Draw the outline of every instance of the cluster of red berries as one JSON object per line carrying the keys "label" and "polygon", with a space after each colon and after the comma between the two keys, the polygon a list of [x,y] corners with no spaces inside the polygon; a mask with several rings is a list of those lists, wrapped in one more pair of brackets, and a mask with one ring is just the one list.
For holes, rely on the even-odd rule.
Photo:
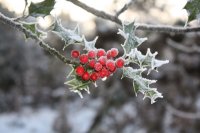
{"label": "cluster of red berries", "polygon": [[72,50],[71,53],[71,57],[74,58],[78,58],[81,64],[75,67],[75,72],[77,76],[82,78],[83,81],[90,81],[88,80],[95,81],[99,79],[99,78],[103,78],[108,77],[113,73],[115,72],[117,68],[122,68],[124,65],[124,60],[122,57],[115,59],[117,57],[118,53],[118,49],[114,48],[112,48],[106,52],[104,49],[91,50],[86,54],[79,54],[81,53],[77,50]]}

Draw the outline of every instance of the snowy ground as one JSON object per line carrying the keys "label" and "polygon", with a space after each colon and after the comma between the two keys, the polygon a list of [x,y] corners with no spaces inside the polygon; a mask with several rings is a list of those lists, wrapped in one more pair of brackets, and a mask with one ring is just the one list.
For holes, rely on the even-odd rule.
{"label": "snowy ground", "polygon": [[[0,114],[0,133],[53,133],[55,132],[53,128],[55,123],[56,118],[59,116],[59,111],[55,109],[53,109],[46,107],[44,107],[40,109],[34,110],[30,108],[24,108],[18,113],[4,113]],[[86,133],[90,128],[98,112],[98,110],[102,105],[102,101],[97,99],[98,100],[93,100],[89,105],[85,104],[79,101],[75,101],[71,103],[66,106],[66,116],[68,125],[65,125],[70,127],[70,133]]]}
{"label": "snowy ground", "polygon": [[0,115],[0,133],[53,133],[52,124],[56,116],[56,111],[50,110],[52,109],[46,108],[40,109],[36,111],[34,111],[29,108],[25,108],[22,112],[18,113],[4,113]]}

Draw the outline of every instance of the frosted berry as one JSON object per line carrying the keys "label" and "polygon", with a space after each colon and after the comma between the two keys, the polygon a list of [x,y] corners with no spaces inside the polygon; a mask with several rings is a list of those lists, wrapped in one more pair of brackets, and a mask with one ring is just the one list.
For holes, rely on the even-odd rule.
{"label": "frosted berry", "polygon": [[78,76],[82,76],[84,74],[85,70],[83,66],[80,66],[76,67],[75,71]]}
{"label": "frosted berry", "polygon": [[99,63],[103,65],[105,65],[107,60],[107,57],[105,56],[101,56],[98,60]]}
{"label": "frosted berry", "polygon": [[99,77],[104,78],[104,77],[108,77],[109,75],[109,71],[105,68],[103,68],[99,73]]}
{"label": "frosted berry", "polygon": [[85,72],[82,76],[82,80],[87,81],[90,79],[90,74],[87,72]]}
{"label": "frosted berry", "polygon": [[112,48],[111,51],[111,57],[113,57],[113,58],[117,56],[119,52],[118,49],[114,48]]}
{"label": "frosted berry", "polygon": [[106,54],[105,50],[103,49],[98,49],[97,53],[97,57],[105,56]]}
{"label": "frosted berry", "polygon": [[88,63],[88,55],[84,54],[83,54],[79,56],[80,63],[84,64]]}
{"label": "frosted berry", "polygon": [[76,58],[78,58],[80,54],[81,53],[77,50],[72,50],[71,53],[71,57]]}
{"label": "frosted berry", "polygon": [[124,66],[124,62],[125,62],[123,58],[122,59],[121,57],[117,59],[115,63],[117,68],[122,68]]}
{"label": "frosted berry", "polygon": [[106,63],[106,67],[109,71],[114,72],[116,69],[115,62],[112,60],[108,60]]}
{"label": "frosted berry", "polygon": [[107,56],[107,60],[108,59],[112,58],[111,54],[111,50],[108,50],[106,56]]}
{"label": "frosted berry", "polygon": [[89,66],[90,68],[94,68],[94,66],[96,63],[97,62],[93,59],[89,61]]}
{"label": "frosted berry", "polygon": [[94,66],[94,68],[96,71],[100,71],[102,68],[102,64],[98,63],[97,62]]}
{"label": "frosted berry", "polygon": [[96,51],[94,50],[90,50],[88,53],[88,58],[95,58],[96,56]]}
{"label": "frosted berry", "polygon": [[90,80],[95,81],[98,79],[98,74],[95,72],[93,72],[90,76]]}

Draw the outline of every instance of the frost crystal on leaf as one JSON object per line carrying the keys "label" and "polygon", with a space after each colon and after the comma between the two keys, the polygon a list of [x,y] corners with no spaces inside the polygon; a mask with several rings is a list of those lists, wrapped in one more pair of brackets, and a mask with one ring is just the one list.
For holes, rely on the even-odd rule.
{"label": "frost crystal on leaf", "polygon": [[134,22],[130,23],[126,23],[128,24],[123,23],[122,26],[123,24],[123,28],[121,31],[120,28],[118,34],[122,35],[125,39],[124,45],[123,43],[122,46],[124,50],[124,55],[125,57],[127,53],[128,54],[131,50],[132,49],[137,47],[145,41],[148,39],[146,38],[139,38],[135,36],[135,31],[137,27],[134,24]]}
{"label": "frost crystal on leaf", "polygon": [[[31,32],[37,36],[39,38],[46,38],[47,37],[47,33],[45,32],[44,32],[38,28],[38,23],[36,22],[29,23],[22,21],[21,22],[22,26],[27,30]],[[29,36],[25,34],[26,39],[27,39],[31,36]]]}
{"label": "frost crystal on leaf", "polygon": [[123,77],[127,77],[133,80],[133,87],[136,95],[137,97],[137,93],[140,92],[143,94],[144,94],[144,100],[147,97],[151,99],[151,103],[153,104],[155,102],[156,98],[162,98],[162,97],[161,93],[158,92],[156,88],[152,88],[151,89],[150,84],[152,84],[156,82],[156,80],[152,80],[144,78],[141,75],[141,73],[147,69],[142,68],[144,69],[134,69],[130,67],[124,67],[123,70]]}
{"label": "frost crystal on leaf", "polygon": [[155,58],[155,57],[158,53],[157,52],[153,53],[152,54],[150,50],[148,47],[146,55],[143,55],[139,50],[138,52],[137,48],[134,49],[133,48],[129,54],[127,54],[128,58],[127,62],[130,63],[130,62],[138,64],[141,68],[149,68],[148,74],[149,72],[150,74],[151,70],[156,70],[157,72],[157,68],[163,65],[168,63],[170,61],[166,60],[164,61],[156,59]]}
{"label": "frost crystal on leaf", "polygon": [[91,50],[96,50],[95,45],[98,38],[97,36],[93,41],[88,41],[84,38],[86,37],[83,37],[83,41],[85,48],[83,49],[88,51]]}
{"label": "frost crystal on leaf", "polygon": [[89,94],[90,94],[89,87],[90,82],[85,82],[85,83],[80,80],[76,79],[78,78],[73,78],[73,79],[68,81],[63,84],[65,84],[71,87],[69,89],[73,92],[78,93],[81,98],[83,98],[81,91],[84,90]]}
{"label": "frost crystal on leaf", "polygon": [[70,30],[63,27],[60,20],[56,20],[54,25],[54,29],[51,31],[53,32],[59,36],[65,43],[65,45],[64,49],[68,46],[72,44],[79,43],[81,43],[83,39],[82,38],[80,34],[79,26],[76,26],[74,30]]}
{"label": "frost crystal on leaf", "polygon": [[147,49],[147,52],[144,56],[137,48],[138,46],[144,42],[148,38],[140,38],[136,36],[135,35],[135,31],[137,27],[134,24],[134,22],[130,23],[126,23],[128,24],[123,23],[123,28],[121,31],[120,28],[118,33],[123,36],[125,40],[124,44],[122,44],[122,46],[124,50],[124,56],[122,57],[126,58],[126,60],[125,64],[128,65],[131,63],[133,63],[137,64],[140,68],[138,69],[134,69],[130,67],[124,67],[123,69],[123,73],[122,77],[127,77],[133,80],[133,86],[136,96],[138,92],[142,92],[140,93],[144,94],[144,98],[146,98],[147,97],[151,99],[151,103],[153,104],[157,98],[162,98],[162,94],[158,92],[156,88],[152,88],[149,86],[157,81],[148,79],[142,77],[142,73],[147,70],[148,70],[148,74],[153,70],[157,71],[157,68],[169,62],[168,60],[164,61],[156,59],[155,57],[158,53],[157,52],[153,53],[151,53],[150,49]]}

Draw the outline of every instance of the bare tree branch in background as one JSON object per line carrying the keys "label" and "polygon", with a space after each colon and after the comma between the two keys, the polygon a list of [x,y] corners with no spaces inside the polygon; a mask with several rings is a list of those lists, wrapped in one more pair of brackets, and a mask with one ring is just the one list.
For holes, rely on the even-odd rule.
{"label": "bare tree branch in background", "polygon": [[112,15],[106,13],[102,11],[99,11],[94,8],[90,7],[83,3],[77,0],[66,0],[74,4],[75,5],[79,6],[80,7],[89,12],[98,17],[100,17],[104,19],[109,20],[118,24],[121,25],[121,21],[116,17]]}
{"label": "bare tree branch in background", "polygon": [[[143,30],[153,32],[157,32],[172,33],[181,34],[189,32],[199,32],[200,30],[200,26],[196,27],[179,27],[163,25],[153,25],[138,23],[136,23],[137,26],[137,30]],[[91,7],[90,7],[83,3],[77,0],[65,0],[68,1],[80,7],[96,16],[104,19],[107,20],[111,21],[117,24],[121,25],[121,20],[117,18],[119,17],[117,17],[106,13],[107,12],[97,10]]]}
{"label": "bare tree branch in background", "polygon": [[120,10],[116,12],[115,16],[117,17],[121,14],[127,10],[132,3],[132,0],[129,0],[128,3],[125,4]]}
{"label": "bare tree branch in background", "polygon": [[190,47],[185,46],[180,44],[180,43],[175,42],[169,39],[167,41],[168,45],[182,52],[189,53],[200,53],[200,47],[199,47],[195,45],[194,45]]}
{"label": "bare tree branch in background", "polygon": [[166,104],[168,105],[166,106],[168,111],[177,116],[182,118],[191,119],[200,119],[200,112],[195,113],[191,113],[182,111],[176,109],[172,106],[170,104]]}

